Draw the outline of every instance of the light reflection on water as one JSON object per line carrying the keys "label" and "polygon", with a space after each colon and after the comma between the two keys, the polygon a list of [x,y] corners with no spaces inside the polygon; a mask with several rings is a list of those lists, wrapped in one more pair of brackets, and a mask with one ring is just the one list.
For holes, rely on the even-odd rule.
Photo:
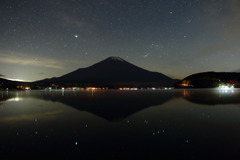
{"label": "light reflection on water", "polygon": [[36,155],[46,157],[52,156],[69,159],[79,154],[82,158],[102,157],[109,158],[134,158],[138,157],[153,158],[172,158],[197,159],[224,158],[238,157],[238,148],[240,140],[240,90],[236,89],[230,91],[224,91],[216,89],[198,89],[193,90],[163,90],[149,91],[145,90],[139,91],[117,91],[113,90],[103,91],[60,91],[24,91],[10,92],[0,91],[0,158],[10,158],[7,156],[31,156]]}

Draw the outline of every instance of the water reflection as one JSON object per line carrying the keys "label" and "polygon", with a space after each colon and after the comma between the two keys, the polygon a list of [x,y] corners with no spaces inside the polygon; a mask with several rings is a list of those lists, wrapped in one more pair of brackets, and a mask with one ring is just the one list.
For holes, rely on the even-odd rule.
{"label": "water reflection", "polygon": [[120,91],[111,90],[107,91],[95,91],[94,94],[90,91],[82,91],[78,92],[66,91],[65,92],[61,91],[54,91],[48,92],[50,91],[40,92],[31,92],[31,94],[27,94],[23,92],[17,94],[17,96],[13,94],[6,96],[1,100],[15,101],[19,100],[25,97],[33,97],[38,99],[42,99],[47,101],[60,102],[81,111],[86,111],[96,115],[109,121],[118,121],[123,119],[129,116],[146,108],[153,106],[158,106],[163,104],[175,97],[179,97],[179,92],[167,91],[160,92],[156,91],[124,91],[118,92]]}
{"label": "water reflection", "polygon": [[[61,91],[0,92],[0,158],[5,159],[12,159],[24,156],[33,159],[37,156],[43,159],[47,157],[63,159],[72,159],[77,156],[83,159],[132,159],[140,158],[155,159],[231,159],[236,156],[239,160],[240,128],[240,110],[238,106],[239,102],[239,90],[228,92],[217,90],[180,90],[167,91],[163,90],[155,91],[95,91],[92,95],[92,91],[71,91],[62,93]],[[201,105],[203,104],[218,104],[215,106]]]}
{"label": "water reflection", "polygon": [[142,110],[154,106],[159,106],[169,101],[174,98],[179,98],[181,97],[193,103],[200,104],[208,105],[227,104],[240,104],[240,90],[236,89],[232,90],[206,89],[190,89],[188,90],[173,90],[149,91],[145,90],[141,91],[118,91],[114,90],[104,91],[94,91],[94,93],[91,91],[75,91],[77,92],[69,91],[32,91],[24,92],[26,91],[18,92],[0,92],[0,105],[8,101],[13,101],[17,102],[22,100],[25,98],[34,98],[44,100],[46,101],[59,102],[76,109],[80,111],[86,111],[109,121],[117,121],[121,120]]}
{"label": "water reflection", "polygon": [[200,104],[210,105],[231,104],[240,104],[240,93],[239,89],[230,89],[226,90],[222,89],[194,89],[190,90],[183,90],[181,96],[185,99],[193,103]]}

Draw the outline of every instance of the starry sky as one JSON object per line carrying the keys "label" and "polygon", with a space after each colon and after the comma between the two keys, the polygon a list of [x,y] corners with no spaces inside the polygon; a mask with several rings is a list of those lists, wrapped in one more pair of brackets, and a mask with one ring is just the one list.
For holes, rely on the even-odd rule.
{"label": "starry sky", "polygon": [[240,0],[50,0],[0,0],[0,77],[29,81],[60,76],[80,68],[87,67],[111,56],[117,56],[122,58],[131,63],[148,70],[160,72],[168,76],[181,79],[191,74],[200,72],[213,71],[240,72]]}

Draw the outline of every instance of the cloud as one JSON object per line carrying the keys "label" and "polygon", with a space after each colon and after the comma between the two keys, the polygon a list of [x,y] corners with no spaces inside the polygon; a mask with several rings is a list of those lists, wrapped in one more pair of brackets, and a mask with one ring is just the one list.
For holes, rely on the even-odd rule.
{"label": "cloud", "polygon": [[65,113],[61,110],[56,110],[58,111],[52,111],[41,113],[37,113],[27,114],[19,115],[4,117],[0,118],[1,125],[7,125],[5,124],[9,125],[9,123],[15,123],[21,121],[27,121],[35,119],[37,117],[41,118],[42,119],[47,120],[54,119],[63,113]]}
{"label": "cloud", "polygon": [[34,58],[26,54],[15,52],[4,51],[0,51],[0,62],[2,63],[15,64],[29,66],[40,67],[56,69],[63,69],[64,67],[61,62],[56,60],[45,58]]}
{"label": "cloud", "polygon": [[197,54],[199,56],[207,56],[221,53],[225,51],[231,51],[233,55],[234,54],[236,54],[240,51],[239,47],[236,51],[236,45],[238,41],[239,43],[240,37],[240,11],[239,7],[240,5],[240,1],[238,0],[224,0],[220,1],[211,1],[214,3],[208,3],[203,6],[203,14],[199,17],[201,17],[204,24],[203,29],[211,31],[216,34],[215,35],[215,40],[204,46],[204,47],[200,48]]}
{"label": "cloud", "polygon": [[0,77],[5,77],[5,75],[0,74]]}
{"label": "cloud", "polygon": [[238,70],[234,70],[233,72],[240,72],[240,69],[236,69]]}
{"label": "cloud", "polygon": [[83,32],[81,33],[90,32],[96,29],[94,24],[89,22],[92,20],[88,19],[83,20],[76,17],[72,15],[64,14],[61,13],[60,15],[59,13],[59,17],[61,17],[61,22],[63,27],[67,27],[68,28],[70,27],[76,30],[79,30]]}

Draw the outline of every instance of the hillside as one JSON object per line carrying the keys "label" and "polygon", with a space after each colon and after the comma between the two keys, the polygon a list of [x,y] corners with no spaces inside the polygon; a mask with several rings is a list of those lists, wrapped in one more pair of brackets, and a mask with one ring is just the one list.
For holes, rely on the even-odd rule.
{"label": "hillside", "polygon": [[85,68],[81,68],[57,78],[46,79],[39,81],[35,82],[36,85],[44,86],[48,86],[54,84],[60,86],[73,86],[84,87],[88,86],[99,87],[153,87],[171,87],[178,81],[171,78],[161,73],[148,71],[132,64],[118,57],[110,57],[89,67]]}
{"label": "hillside", "polygon": [[240,73],[234,72],[202,72],[204,73],[199,73],[191,75],[178,82],[173,86],[176,88],[214,88],[218,87],[222,85],[230,86],[234,86],[235,88],[239,88],[240,86]]}

